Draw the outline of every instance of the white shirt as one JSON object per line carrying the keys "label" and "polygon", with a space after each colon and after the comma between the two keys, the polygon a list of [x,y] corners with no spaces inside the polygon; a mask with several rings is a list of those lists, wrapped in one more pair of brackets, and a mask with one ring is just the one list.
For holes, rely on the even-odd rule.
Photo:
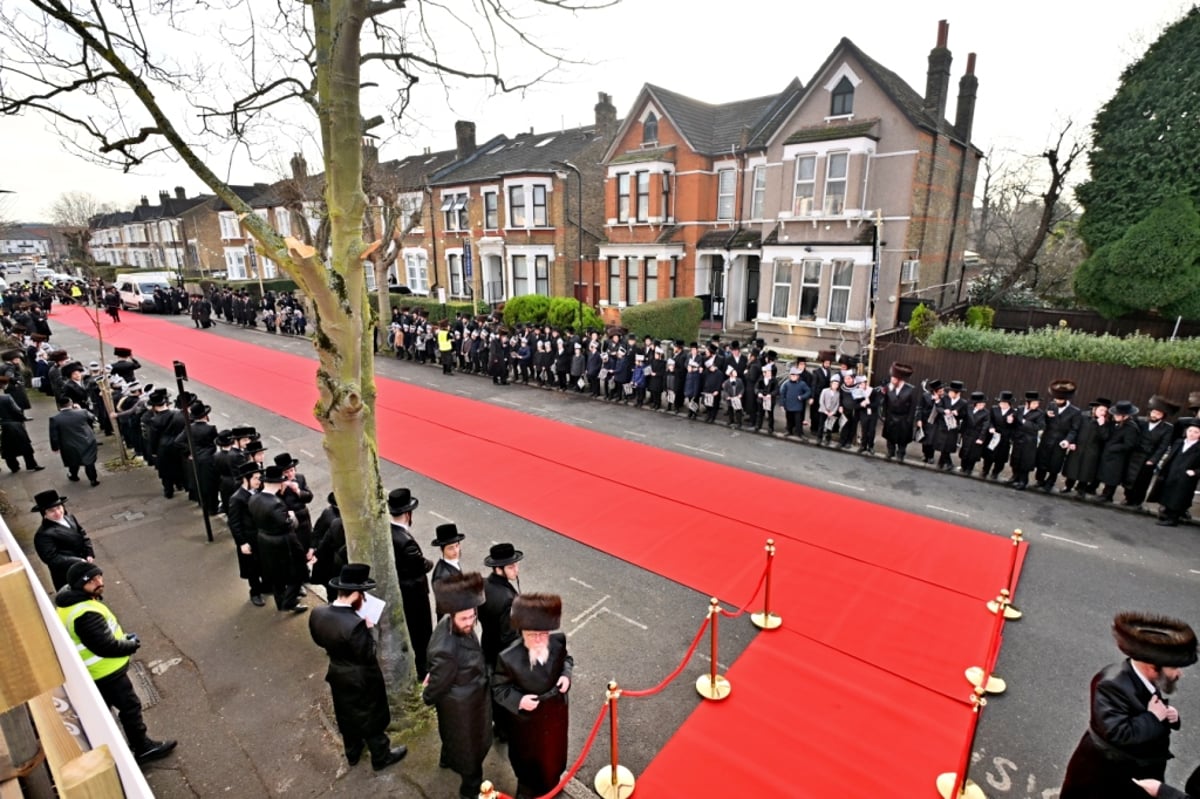
{"label": "white shirt", "polygon": [[1141,681],[1151,693],[1153,695],[1158,695],[1158,688],[1145,677],[1137,667],[1133,663],[1132,659],[1130,659],[1131,667],[1134,672]]}

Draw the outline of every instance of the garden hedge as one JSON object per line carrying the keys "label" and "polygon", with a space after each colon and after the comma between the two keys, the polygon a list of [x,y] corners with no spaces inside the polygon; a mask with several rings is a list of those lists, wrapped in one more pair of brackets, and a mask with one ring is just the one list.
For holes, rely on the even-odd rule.
{"label": "garden hedge", "polygon": [[698,339],[700,323],[703,317],[703,303],[698,297],[686,297],[658,300],[625,308],[621,313],[621,324],[640,339],[649,336],[656,340],[682,340],[686,342]]}

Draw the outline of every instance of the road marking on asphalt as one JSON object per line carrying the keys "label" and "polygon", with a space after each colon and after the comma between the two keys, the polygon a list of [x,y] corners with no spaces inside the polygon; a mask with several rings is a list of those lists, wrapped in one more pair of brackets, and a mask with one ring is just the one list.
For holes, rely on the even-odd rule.
{"label": "road marking on asphalt", "polygon": [[438,513],[433,511],[429,511],[429,514],[438,518],[448,523],[452,521],[452,520]]}
{"label": "road marking on asphalt", "polygon": [[725,457],[724,453],[714,451],[702,448],[692,446],[680,443],[676,445],[685,449],[719,457]]}
{"label": "road marking on asphalt", "polygon": [[627,435],[638,437],[646,437],[646,433],[635,432],[637,431],[624,430],[623,433]]}
{"label": "road marking on asphalt", "polygon": [[230,418],[230,414],[223,412],[219,412],[219,415],[225,418]]}
{"label": "road marking on asphalt", "polygon": [[514,401],[502,398],[497,397],[492,399],[492,401],[503,404],[509,405],[515,407],[522,407],[522,404]]}
{"label": "road marking on asphalt", "polygon": [[626,622],[643,630],[648,630],[648,626],[628,617],[605,608],[604,611]]}
{"label": "road marking on asphalt", "polygon": [[578,584],[586,588],[594,590],[593,586],[574,577],[570,577],[569,580]]}
{"label": "road marking on asphalt", "polygon": [[578,621],[594,611],[608,599],[610,598],[610,595],[606,595],[598,600],[581,613],[572,619],[572,623],[578,622]]}
{"label": "road marking on asphalt", "polygon": [[468,393],[466,390],[462,389],[455,389],[455,392],[462,395],[467,395]]}
{"label": "road marking on asphalt", "polygon": [[[696,656],[697,658],[706,662],[711,663],[712,661],[710,657],[706,655],[698,653]],[[717,666],[719,670],[727,670],[728,666],[721,663],[718,659]]]}
{"label": "road marking on asphalt", "polygon": [[[850,484],[843,483],[838,481],[828,480],[829,484],[838,486],[861,492],[863,492],[867,489],[863,486],[858,486]],[[931,505],[926,507],[932,507]]]}
{"label": "road marking on asphalt", "polygon": [[572,630],[567,633],[568,637],[572,638],[588,623],[602,614],[607,614],[618,618],[634,626],[636,626],[644,630],[648,630],[648,627],[638,622],[616,613],[605,607],[599,607]]}
{"label": "road marking on asphalt", "polygon": [[1090,544],[1077,541],[1071,539],[1050,534],[1042,533],[1042,537],[1048,538],[1065,542],[1092,549],[1098,549],[1101,548],[1097,545]]}
{"label": "road marking on asphalt", "polygon": [[1189,572],[1195,574],[1200,574],[1200,570],[1190,569]]}
{"label": "road marking on asphalt", "polygon": [[591,424],[590,420],[579,417],[569,416],[565,418],[567,418],[580,423],[585,424]]}
{"label": "road marking on asphalt", "polygon": [[316,456],[309,452],[305,450],[301,449],[300,452],[305,456],[311,459],[315,459]]}
{"label": "road marking on asphalt", "polygon": [[280,444],[283,444],[283,440],[280,438],[274,435],[270,435],[270,438],[274,440],[276,442]]}
{"label": "road marking on asphalt", "polygon": [[750,460],[745,461],[747,464],[764,468],[770,468],[769,465]]}
{"label": "road marking on asphalt", "polygon": [[969,518],[969,514],[959,511],[949,509],[938,506],[928,504],[924,506],[929,509],[940,511],[967,518]]}

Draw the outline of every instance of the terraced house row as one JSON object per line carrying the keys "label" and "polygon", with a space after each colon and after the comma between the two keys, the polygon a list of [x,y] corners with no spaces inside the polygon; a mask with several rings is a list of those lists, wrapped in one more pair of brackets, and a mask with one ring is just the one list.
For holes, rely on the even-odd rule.
{"label": "terraced house row", "polygon": [[[952,78],[947,22],[942,21],[929,57],[924,93],[843,38],[806,82],[792,78],[779,92],[715,105],[646,83],[621,119],[610,95],[601,92],[590,125],[564,130],[501,135],[478,143],[474,122],[457,122],[454,148],[380,162],[373,146],[366,144],[366,188],[380,220],[394,218],[395,264],[388,280],[423,295],[444,288],[450,297],[498,303],[523,294],[573,296],[608,311],[667,297],[701,296],[709,319],[727,329],[755,329],[778,346],[815,351],[864,335],[873,317],[882,330],[895,326],[906,301],[950,305],[964,297],[968,268],[964,256],[981,151],[970,142],[978,85],[973,52],[959,81],[953,121],[946,119]],[[275,266],[258,263],[234,214],[211,198],[188,209],[215,222],[195,218],[179,232],[187,267],[247,279]],[[239,187],[238,192],[282,233],[319,227],[322,177],[309,175],[302,155],[294,156],[291,177],[270,186]]]}

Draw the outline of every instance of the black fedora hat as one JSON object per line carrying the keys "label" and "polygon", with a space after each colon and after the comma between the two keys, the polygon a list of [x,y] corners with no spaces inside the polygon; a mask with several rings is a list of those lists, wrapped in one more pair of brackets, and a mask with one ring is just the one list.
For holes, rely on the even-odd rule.
{"label": "black fedora hat", "polygon": [[244,479],[254,474],[262,472],[262,468],[255,460],[248,460],[238,465],[235,470],[236,474],[239,479]]}
{"label": "black fedora hat", "polygon": [[249,438],[253,438],[258,434],[254,427],[242,425],[231,427],[230,433],[234,439]]}
{"label": "black fedora hat", "polygon": [[485,557],[484,562],[485,566],[494,568],[501,567],[515,563],[523,559],[523,552],[515,549],[511,543],[499,543],[491,546],[489,551],[489,555]]}
{"label": "black fedora hat", "polygon": [[272,465],[267,467],[263,470],[262,479],[264,483],[280,483],[284,482],[283,470],[279,466]]}
{"label": "black fedora hat", "polygon": [[56,506],[63,504],[67,501],[67,497],[59,495],[57,490],[47,490],[35,494],[35,505],[31,508],[31,512],[43,512]]}
{"label": "black fedora hat", "polygon": [[1110,410],[1113,415],[1131,416],[1137,416],[1140,411],[1138,407],[1128,400],[1121,400],[1114,404]]}
{"label": "black fedora hat", "polygon": [[259,452],[265,452],[268,448],[258,439],[254,439],[246,446],[243,452],[252,455]]}
{"label": "black fedora hat", "polygon": [[234,438],[229,430],[225,430],[223,431],[219,431],[216,437],[216,444],[219,446],[231,446],[234,442]]}
{"label": "black fedora hat", "polygon": [[400,488],[390,491],[388,497],[387,502],[390,515],[397,516],[415,509],[419,504],[419,500],[412,496],[410,489],[406,488]]}
{"label": "black fedora hat", "polygon": [[198,400],[194,400],[188,407],[188,414],[191,419],[197,419],[206,417],[211,413],[212,407]]}
{"label": "black fedora hat", "polygon": [[350,592],[358,591],[363,592],[373,590],[377,585],[376,581],[370,578],[370,565],[362,563],[350,563],[342,566],[340,574],[329,581],[329,586],[336,590]]}
{"label": "black fedora hat", "polygon": [[458,532],[456,524],[452,523],[438,525],[435,531],[436,536],[431,546],[441,547],[460,542],[465,539],[465,535]]}
{"label": "black fedora hat", "polygon": [[1001,390],[995,400],[997,402],[1006,402],[1011,404],[1015,398],[1014,393],[1010,390]]}
{"label": "black fedora hat", "polygon": [[274,464],[282,470],[293,468],[299,464],[299,460],[292,458],[291,453],[283,452],[274,457]]}

